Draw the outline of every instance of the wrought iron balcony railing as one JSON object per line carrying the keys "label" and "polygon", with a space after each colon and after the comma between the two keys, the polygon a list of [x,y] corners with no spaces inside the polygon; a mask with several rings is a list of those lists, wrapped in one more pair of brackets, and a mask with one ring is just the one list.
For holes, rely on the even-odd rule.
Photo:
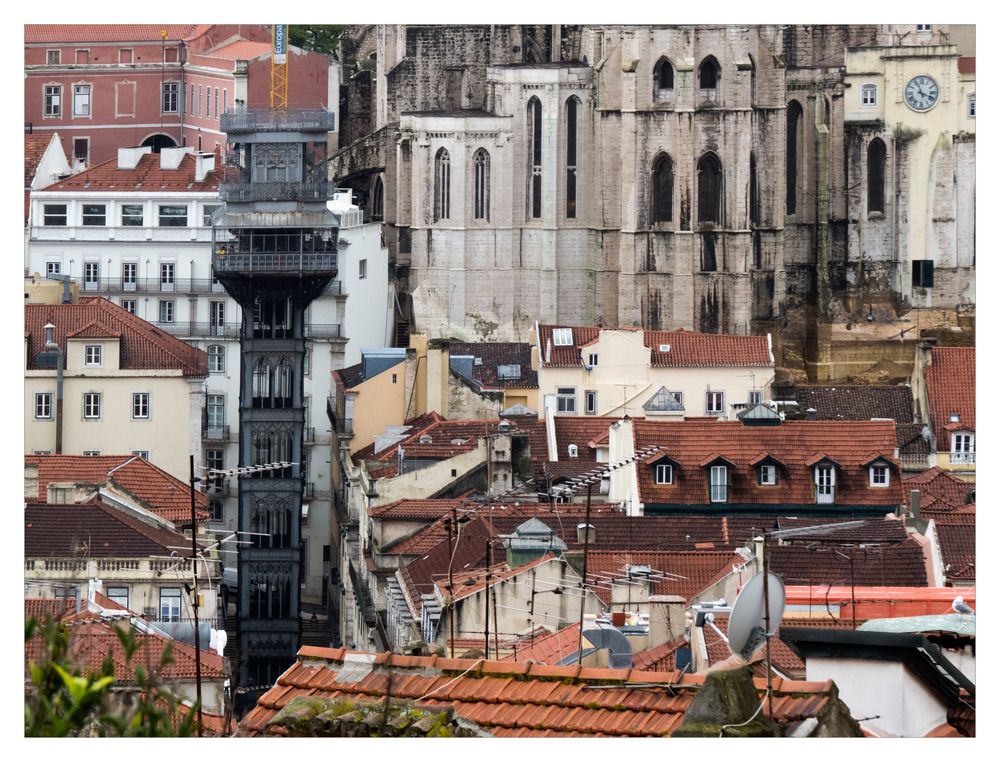
{"label": "wrought iron balcony railing", "polygon": [[335,129],[335,115],[323,109],[292,109],[280,111],[268,109],[237,109],[232,111],[225,111],[221,116],[219,129],[228,134],[262,132],[300,131],[304,132],[327,132]]}
{"label": "wrought iron balcony railing", "polygon": [[229,425],[212,425],[207,423],[203,423],[202,430],[202,439],[212,441],[228,441],[230,436],[230,429]]}
{"label": "wrought iron balcony railing", "polygon": [[226,293],[222,285],[213,279],[185,278],[178,277],[168,282],[155,278],[124,278],[120,277],[108,278],[86,279],[81,276],[73,277],[73,282],[77,283],[81,291],[103,293],[139,294],[162,293]]}
{"label": "wrought iron balcony railing", "polygon": [[232,203],[266,201],[325,201],[332,197],[332,187],[326,182],[239,182],[219,184],[219,196],[221,200]]}
{"label": "wrought iron balcony railing", "polygon": [[241,253],[217,248],[212,260],[215,272],[226,272],[241,273],[256,272],[263,273],[272,272],[305,273],[309,272],[322,273],[334,273],[336,269],[336,253],[301,253],[267,252]]}
{"label": "wrought iron balcony railing", "polygon": [[156,327],[172,335],[179,336],[240,338],[241,325],[237,323],[229,323],[219,324],[207,322],[198,322],[184,321],[182,322],[154,322]]}

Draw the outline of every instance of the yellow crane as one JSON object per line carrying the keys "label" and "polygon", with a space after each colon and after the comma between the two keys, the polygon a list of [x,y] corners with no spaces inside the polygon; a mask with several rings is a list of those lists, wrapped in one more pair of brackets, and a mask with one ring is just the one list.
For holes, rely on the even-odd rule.
{"label": "yellow crane", "polygon": [[273,24],[272,29],[272,55],[270,101],[270,109],[275,110],[286,110],[288,103],[288,64],[287,60],[288,24]]}

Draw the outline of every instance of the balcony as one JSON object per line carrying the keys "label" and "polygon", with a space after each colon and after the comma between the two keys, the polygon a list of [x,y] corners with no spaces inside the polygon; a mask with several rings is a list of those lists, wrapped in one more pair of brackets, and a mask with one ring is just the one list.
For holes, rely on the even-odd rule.
{"label": "balcony", "polygon": [[228,442],[230,435],[230,429],[229,425],[210,425],[203,422],[202,431],[202,439],[206,441],[215,441]]}
{"label": "balcony", "polygon": [[240,338],[241,324],[237,323],[230,323],[218,324],[206,322],[179,322],[165,323],[155,322],[154,326],[174,336],[209,337]]}
{"label": "balcony", "polygon": [[225,291],[222,285],[213,279],[181,278],[174,278],[172,282],[166,283],[157,278],[137,278],[127,279],[119,277],[86,280],[82,277],[78,276],[71,280],[79,285],[80,290],[89,293],[140,294],[179,293],[214,293],[225,295]]}
{"label": "balcony", "polygon": [[976,461],[976,452],[950,452],[950,463],[956,465],[975,465]]}
{"label": "balcony", "polygon": [[208,498],[216,497],[228,497],[231,493],[230,483],[228,479],[216,477],[207,479],[205,493]]}
{"label": "balcony", "polygon": [[311,499],[315,498],[316,491],[314,482],[305,482],[303,485],[303,499]]}
{"label": "balcony", "polygon": [[239,109],[225,112],[221,115],[220,129],[227,134],[242,134],[258,132],[328,132],[335,129],[335,115],[323,109],[292,109],[280,111],[268,109]]}
{"label": "balcony", "polygon": [[315,443],[315,427],[304,427],[303,432],[303,439],[305,443],[310,444]]}
{"label": "balcony", "polygon": [[353,419],[347,418],[341,418],[335,420],[335,427],[337,435],[341,437],[352,437],[354,433],[353,430]]}
{"label": "balcony", "polygon": [[325,201],[331,198],[331,186],[325,181],[318,182],[254,182],[224,183],[219,186],[219,196],[221,200],[233,203],[240,203],[278,201]]}
{"label": "balcony", "polygon": [[339,324],[321,324],[309,323],[304,326],[303,335],[306,338],[316,338],[320,339],[327,338],[343,338],[342,333],[342,326]]}
{"label": "balcony", "polygon": [[336,252],[310,253],[276,252],[233,252],[222,245],[217,247],[213,257],[213,267],[216,272],[245,273],[329,273],[333,274],[336,270]]}

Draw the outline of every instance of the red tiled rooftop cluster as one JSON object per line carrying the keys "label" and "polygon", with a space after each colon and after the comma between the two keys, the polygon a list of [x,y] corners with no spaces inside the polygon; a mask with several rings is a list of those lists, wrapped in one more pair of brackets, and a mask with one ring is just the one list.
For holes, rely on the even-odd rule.
{"label": "red tiled rooftop cluster", "polygon": [[[399,701],[420,701],[421,705],[438,710],[451,708],[458,717],[478,724],[496,737],[577,737],[668,736],[680,726],[698,690],[706,677],[675,672],[649,672],[633,669],[606,669],[519,662],[408,656],[385,653],[375,654],[371,672],[356,680],[341,682],[336,678],[349,654],[343,649],[304,647],[299,650],[299,659],[241,722],[237,735],[248,736],[284,733],[281,727],[267,725],[274,715],[298,696],[359,701],[384,701],[388,692]],[[772,718],[782,726],[822,712],[833,693],[833,683],[776,680],[773,685]],[[762,696],[765,682],[758,680],[755,685]]]}
{"label": "red tiled rooftop cluster", "polygon": [[33,181],[39,163],[52,140],[52,133],[27,133],[24,137],[24,188],[29,189]]}
{"label": "red tiled rooftop cluster", "polygon": [[[174,524],[190,521],[190,486],[142,458],[133,455],[107,456],[39,455],[25,455],[25,464],[38,466],[38,492],[36,498],[26,497],[26,502],[47,503],[47,488],[50,483],[69,483],[96,486],[111,482],[141,501],[148,510]],[[207,499],[203,493],[195,492],[197,519],[207,519]]]}
{"label": "red tiled rooftop cluster", "polygon": [[36,357],[44,348],[46,339],[44,326],[48,323],[54,324],[54,341],[66,352],[66,340],[81,330],[100,337],[120,337],[120,365],[122,370],[177,369],[185,376],[208,376],[206,352],[189,345],[101,297],[85,297],[75,304],[48,305],[44,304],[25,304],[25,326],[29,370],[40,370]]}
{"label": "red tiled rooftop cluster", "polygon": [[24,41],[27,45],[38,43],[119,42],[162,42],[161,30],[167,31],[166,41],[171,42],[183,40],[192,36],[202,27],[193,24],[28,24],[24,28]]}
{"label": "red tiled rooftop cluster", "polygon": [[628,571],[631,566],[649,566],[654,595],[677,595],[689,600],[732,572],[734,566],[741,567],[746,563],[743,558],[729,551],[687,550],[681,551],[637,552],[611,551],[588,552],[588,584],[605,603],[610,603],[612,580],[629,581]]}
{"label": "red tiled rooftop cluster", "polygon": [[196,182],[196,159],[194,155],[185,155],[176,169],[162,169],[160,163],[161,157],[157,154],[147,154],[142,156],[134,169],[122,169],[118,167],[117,157],[97,165],[46,187],[45,191],[103,192],[114,191],[155,191],[212,192],[218,190],[221,174],[221,168],[208,172],[202,180]]}
{"label": "red tiled rooftop cluster", "polygon": [[[925,375],[931,420],[939,451],[947,451],[951,448],[949,431],[956,429],[975,431],[976,422],[976,359],[975,347],[936,347],[931,350],[931,365],[925,369]],[[960,418],[957,424],[952,424],[949,418],[955,414]]]}

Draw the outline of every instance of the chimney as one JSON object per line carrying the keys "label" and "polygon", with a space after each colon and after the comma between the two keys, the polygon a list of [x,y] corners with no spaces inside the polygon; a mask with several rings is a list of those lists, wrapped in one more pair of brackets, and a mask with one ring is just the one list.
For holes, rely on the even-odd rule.
{"label": "chimney", "polygon": [[118,157],[117,168],[121,170],[128,170],[135,169],[143,156],[151,154],[152,148],[148,146],[143,147],[121,148],[118,149]]}
{"label": "chimney", "polygon": [[809,407],[806,411],[806,420],[817,420],[817,411],[814,407]]}
{"label": "chimney", "polygon": [[530,364],[531,370],[537,372],[539,363],[539,358],[538,349],[537,345],[533,344],[532,343],[530,351]]}
{"label": "chimney", "polygon": [[195,155],[196,166],[195,173],[195,182],[202,182],[208,173],[214,171],[216,155],[213,153],[201,153]]}
{"label": "chimney", "polygon": [[24,469],[24,495],[25,499],[38,499],[38,465],[26,463]]}
{"label": "chimney", "polygon": [[684,633],[685,629],[685,610],[686,602],[683,597],[674,595],[651,595],[649,599],[649,638],[647,648],[652,648],[670,642]]}
{"label": "chimney", "polygon": [[922,520],[922,516],[920,504],[921,502],[921,493],[919,489],[912,489],[909,494],[910,512],[913,518],[918,521]]}
{"label": "chimney", "polygon": [[179,168],[181,163],[186,155],[195,153],[193,147],[172,147],[170,148],[162,148],[160,152],[160,168],[164,170],[175,170]]}

